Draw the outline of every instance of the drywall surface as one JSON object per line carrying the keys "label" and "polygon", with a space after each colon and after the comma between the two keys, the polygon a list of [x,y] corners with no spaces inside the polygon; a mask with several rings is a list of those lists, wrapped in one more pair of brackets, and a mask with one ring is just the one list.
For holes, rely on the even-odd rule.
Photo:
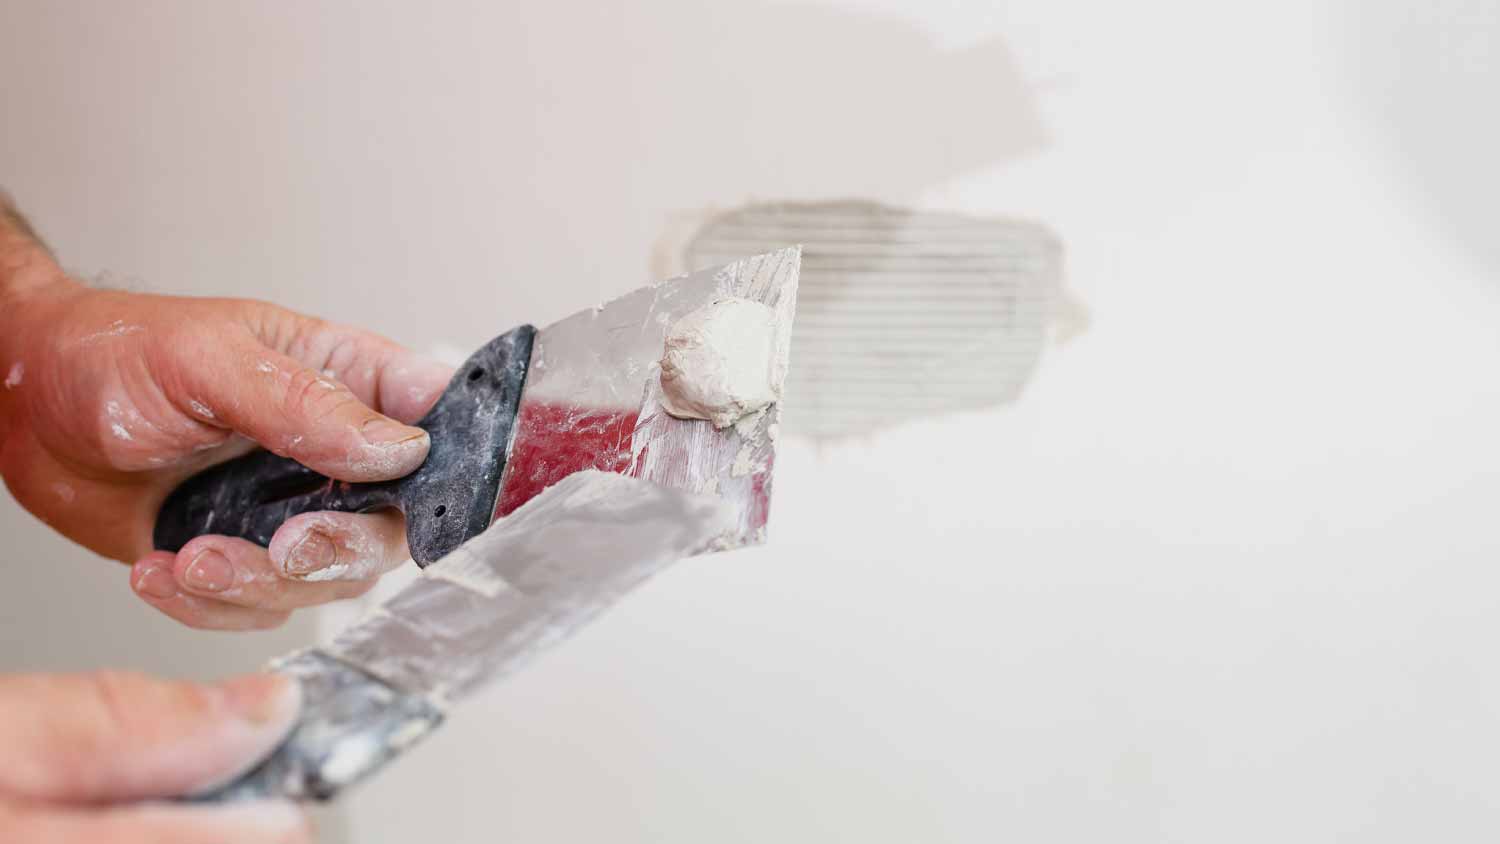
{"label": "drywall surface", "polygon": [[866,435],[900,424],[1014,401],[1037,369],[1056,322],[1064,315],[1061,287],[1062,255],[1056,236],[1044,226],[1024,220],[926,212],[865,201],[755,203],[710,217],[681,249],[681,259],[690,270],[718,264],[742,250],[796,243],[802,245],[801,316],[790,350],[797,363],[789,376],[787,432],[823,440]]}
{"label": "drywall surface", "polygon": [[[1065,244],[1068,282],[1093,311],[1091,330],[1041,361],[1021,398],[1004,409],[959,413],[824,447],[782,436],[767,546],[690,561],[656,579],[583,634],[456,712],[441,732],[340,804],[356,841],[864,842],[1483,841],[1500,834],[1491,749],[1500,739],[1493,643],[1500,640],[1500,543],[1492,526],[1500,489],[1500,285],[1479,232],[1494,222],[1454,187],[1455,153],[1494,135],[1496,114],[1438,85],[1401,95],[1420,109],[1380,108],[1383,79],[1428,79],[1380,40],[1354,44],[1368,25],[1420,14],[1410,2],[1330,0],[1252,4],[837,0],[837,4],[656,2],[578,7],[528,0],[507,4],[117,4],[12,0],[0,6],[0,175],[61,254],[82,271],[112,270],[163,291],[260,296],[382,330],[420,348],[441,340],[467,350],[523,319],[543,323],[648,281],[651,247],[684,209],[733,208],[755,200],[869,198],[915,208],[1043,220]],[[142,615],[118,570],[68,549],[7,504],[0,636],[8,668],[114,663],[214,674],[214,655],[265,643],[179,631]],[[1466,46],[1441,73],[1494,72],[1493,3],[1407,31]],[[1454,147],[1428,132],[1435,114],[1451,122]]]}

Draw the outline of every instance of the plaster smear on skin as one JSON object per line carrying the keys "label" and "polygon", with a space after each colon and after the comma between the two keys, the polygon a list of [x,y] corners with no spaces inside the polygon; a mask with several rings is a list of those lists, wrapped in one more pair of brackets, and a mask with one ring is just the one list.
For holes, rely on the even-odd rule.
{"label": "plaster smear on skin", "polygon": [[661,367],[662,404],[669,414],[681,418],[709,420],[717,428],[723,429],[781,399],[784,370],[778,365],[781,325],[776,311],[760,302],[730,296],[695,310],[679,319],[668,332]]}
{"label": "plaster smear on skin", "polygon": [[363,473],[376,473],[387,476],[399,474],[409,461],[409,455],[413,449],[422,447],[422,438],[419,434],[410,439],[384,445],[368,444],[350,453],[346,460],[346,465],[351,471]]}
{"label": "plaster smear on skin", "polygon": [[[283,552],[279,546],[273,558],[289,578],[306,582],[355,581],[371,580],[383,571],[383,547],[376,537],[363,530],[345,528],[340,520],[331,516],[320,514],[309,518],[310,523],[296,540],[288,542],[292,547]],[[313,531],[320,533],[332,542],[336,550],[334,563],[309,572],[292,572],[286,569],[287,557]],[[273,540],[273,546],[281,545]]]}
{"label": "plaster smear on skin", "polygon": [[349,576],[352,564],[344,563],[336,563],[321,569],[294,576],[299,580],[306,582],[321,582],[343,580],[360,580],[365,578],[353,577]]}
{"label": "plaster smear on skin", "polygon": [[337,543],[341,554],[347,552],[352,554],[352,559],[336,562],[328,566],[307,573],[290,575],[296,579],[309,582],[345,581],[361,581],[375,579],[384,569],[382,557],[373,546],[369,537],[361,536],[356,539],[345,534],[345,542]]}
{"label": "plaster smear on skin", "polygon": [[15,362],[10,368],[3,384],[8,391],[21,385],[24,375],[24,364],[21,362]]}
{"label": "plaster smear on skin", "polygon": [[149,428],[155,428],[132,407],[127,410],[123,408],[117,400],[107,400],[104,405],[105,412],[110,421],[110,430],[115,437],[123,441],[132,441],[134,437],[127,422],[136,424],[137,431],[142,424]]}
{"label": "plaster smear on skin", "polygon": [[85,336],[79,339],[78,345],[90,345],[94,343],[112,338],[125,336],[142,332],[144,328],[140,326],[127,324],[122,320],[115,320],[105,329]]}
{"label": "plaster smear on skin", "polygon": [[124,425],[123,421],[124,415],[120,410],[120,402],[104,402],[104,413],[110,417],[110,432],[118,439],[128,442],[134,439]]}

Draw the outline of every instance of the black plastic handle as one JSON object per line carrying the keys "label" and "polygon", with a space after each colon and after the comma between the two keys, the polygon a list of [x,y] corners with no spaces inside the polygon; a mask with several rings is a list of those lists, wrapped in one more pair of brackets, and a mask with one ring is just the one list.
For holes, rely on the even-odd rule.
{"label": "black plastic handle", "polygon": [[408,544],[414,561],[425,567],[490,526],[535,334],[535,328],[525,324],[499,336],[474,353],[458,371],[433,408],[417,423],[431,437],[431,451],[422,466],[406,477],[392,481],[366,484],[335,481],[283,457],[262,450],[211,468],[190,478],[169,495],[158,514],[153,543],[157,549],[176,551],[194,537],[207,534],[237,536],[267,546],[276,529],[290,516],[317,511],[365,512],[394,507],[405,513]]}

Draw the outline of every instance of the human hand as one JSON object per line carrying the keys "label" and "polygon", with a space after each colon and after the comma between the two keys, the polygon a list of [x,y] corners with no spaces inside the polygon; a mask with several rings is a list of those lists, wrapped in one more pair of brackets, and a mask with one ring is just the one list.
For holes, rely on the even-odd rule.
{"label": "human hand", "polygon": [[272,674],[244,676],[214,687],[163,681],[133,674],[107,672],[87,675],[21,675],[0,677],[0,841],[45,844],[108,842],[115,844],[197,844],[208,841],[236,844],[290,844],[313,841],[304,812],[287,801],[266,801],[223,805],[145,802],[203,791],[230,780],[256,763],[281,741],[295,721],[299,703],[298,684]]}
{"label": "human hand", "polygon": [[255,301],[166,297],[87,288],[67,278],[39,247],[21,261],[0,230],[0,277],[9,272],[10,286],[0,283],[0,472],[17,501],[60,533],[100,554],[134,564],[130,585],[143,600],[181,622],[206,629],[259,629],[278,625],[296,608],[361,594],[383,573],[407,557],[403,519],[393,511],[371,514],[307,513],[284,522],[267,549],[238,538],[206,536],[193,539],[176,554],[151,550],[155,517],[165,496],[189,475],[260,445],[340,481],[378,481],[400,477],[420,466],[430,447],[425,431],[401,423],[418,420],[445,388],[452,369],[423,359],[384,338]]}

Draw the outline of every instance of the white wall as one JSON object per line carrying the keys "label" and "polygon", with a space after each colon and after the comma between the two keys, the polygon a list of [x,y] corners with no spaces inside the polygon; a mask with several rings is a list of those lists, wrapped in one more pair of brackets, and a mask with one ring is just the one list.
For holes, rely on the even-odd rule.
{"label": "white wall", "polygon": [[[422,5],[12,2],[0,7],[0,175],[74,268],[118,271],[156,289],[258,295],[380,329],[415,345],[473,346],[519,319],[545,321],[645,280],[653,244],[680,214],[747,200],[857,196],[1039,218],[1057,228],[1094,327],[1051,357],[1019,405],[820,448],[791,441],[780,456],[771,546],[682,565],[567,646],[464,710],[435,739],[342,804],[357,841],[609,841],[1492,840],[1500,826],[1489,748],[1500,738],[1495,508],[1500,498],[1500,256],[1494,249],[1500,20],[1491,2],[1104,3],[715,3]],[[66,548],[9,506],[0,668],[125,664],[204,675],[283,645],[171,631],[127,595],[122,571]]]}

